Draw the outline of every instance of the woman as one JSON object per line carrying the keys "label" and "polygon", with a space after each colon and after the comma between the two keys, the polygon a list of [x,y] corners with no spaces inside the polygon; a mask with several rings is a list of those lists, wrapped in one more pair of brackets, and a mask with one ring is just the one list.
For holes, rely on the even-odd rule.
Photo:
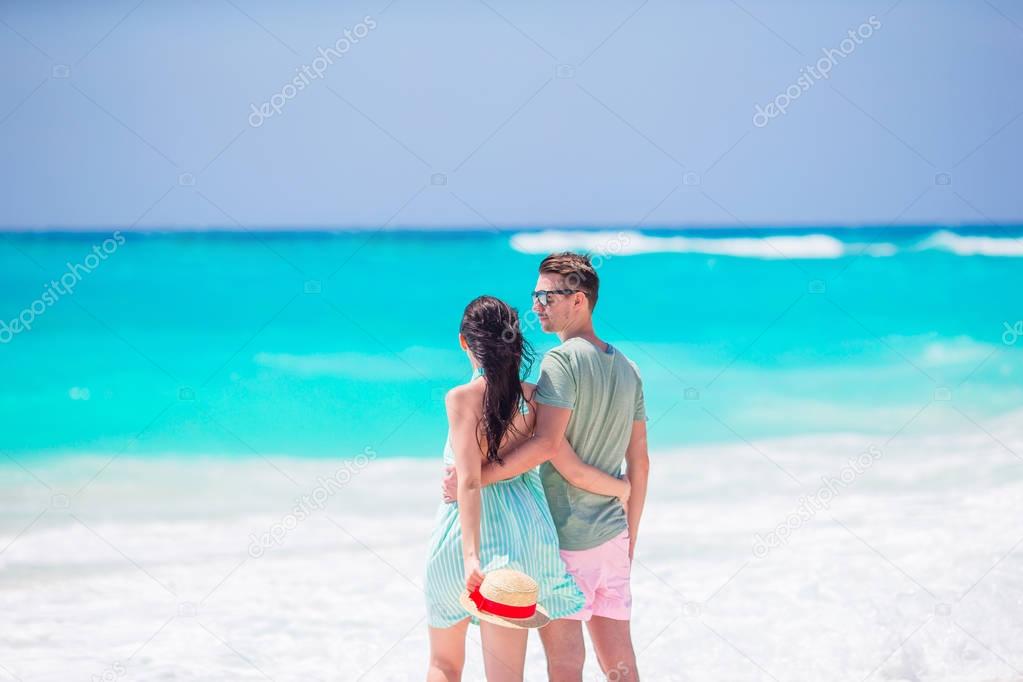
{"label": "woman", "polygon": [[[464,311],[458,340],[474,370],[470,381],[451,390],[446,397],[449,432],[444,454],[445,463],[455,465],[458,481],[457,504],[443,504],[438,511],[428,553],[425,584],[431,649],[428,682],[460,680],[464,661],[466,633],[470,620],[480,626],[486,675],[489,681],[522,680],[528,630],[505,627],[469,616],[458,599],[467,590],[471,593],[482,584],[484,571],[507,567],[529,574],[539,586],[538,602],[553,620],[574,613],[583,606],[584,596],[567,572],[558,552],[558,539],[536,469],[480,490],[481,468],[486,461],[502,463],[502,455],[532,434],[535,416],[531,399],[536,386],[520,380],[528,374],[533,354],[521,335],[516,310],[494,297],[482,296],[470,302]],[[550,462],[572,484],[600,494],[628,499],[629,483],[583,463],[567,444]]]}

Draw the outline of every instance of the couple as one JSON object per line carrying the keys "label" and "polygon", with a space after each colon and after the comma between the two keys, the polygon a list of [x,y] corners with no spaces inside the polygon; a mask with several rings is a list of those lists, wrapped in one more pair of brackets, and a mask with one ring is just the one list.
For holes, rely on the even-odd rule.
{"label": "couple", "polygon": [[[520,380],[529,373],[532,352],[522,336],[516,311],[495,297],[481,296],[468,304],[461,320],[459,342],[473,368],[473,379],[446,394],[449,433],[444,458],[449,467],[444,486],[445,503],[438,511],[428,553],[425,581],[430,639],[428,682],[460,680],[464,663],[466,634],[470,621],[479,624],[488,681],[522,680],[529,627],[540,627],[550,680],[580,682],[585,653],[581,624],[585,620],[601,668],[611,680],[639,680],[630,633],[630,570],[646,493],[649,466],[642,385],[635,365],[594,333],[591,315],[598,296],[599,279],[587,256],[558,252],[541,262],[532,304],[545,332],[557,334],[562,343],[543,357],[536,386]],[[629,479],[620,474],[625,461]]]}

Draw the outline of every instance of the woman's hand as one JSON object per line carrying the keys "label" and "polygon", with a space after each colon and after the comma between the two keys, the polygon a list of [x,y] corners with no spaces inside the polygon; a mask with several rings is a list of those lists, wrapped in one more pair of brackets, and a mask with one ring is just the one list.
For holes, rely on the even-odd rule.
{"label": "woman's hand", "polygon": [[480,569],[479,560],[475,557],[464,558],[464,572],[467,590],[471,593],[475,591],[483,582],[484,575]]}
{"label": "woman's hand", "polygon": [[457,474],[455,466],[447,466],[445,469],[445,474],[442,480],[442,498],[444,502],[449,504],[457,501]]}
{"label": "woman's hand", "polygon": [[631,483],[628,478],[627,474],[623,475],[621,480],[626,484],[626,487],[624,495],[619,495],[618,498],[622,505],[627,511],[628,506],[628,502],[631,495]]}

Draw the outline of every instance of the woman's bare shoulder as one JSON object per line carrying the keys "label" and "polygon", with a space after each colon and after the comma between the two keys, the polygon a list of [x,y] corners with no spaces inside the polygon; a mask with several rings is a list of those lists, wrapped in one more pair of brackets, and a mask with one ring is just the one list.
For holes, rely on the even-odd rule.
{"label": "woman's bare shoulder", "polygon": [[453,411],[462,412],[472,414],[478,413],[482,411],[482,403],[483,389],[482,382],[471,382],[471,383],[459,385],[449,390],[445,396],[445,405],[449,414]]}

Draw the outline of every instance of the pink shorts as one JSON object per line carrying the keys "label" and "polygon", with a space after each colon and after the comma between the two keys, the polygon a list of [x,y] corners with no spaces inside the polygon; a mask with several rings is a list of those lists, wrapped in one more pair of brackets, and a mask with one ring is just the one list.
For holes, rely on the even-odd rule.
{"label": "pink shorts", "polygon": [[627,529],[615,537],[596,547],[585,550],[561,550],[560,554],[569,572],[585,596],[586,604],[581,610],[563,618],[587,621],[594,615],[619,620],[630,620],[632,599],[630,586],[631,562],[629,555],[629,535]]}

